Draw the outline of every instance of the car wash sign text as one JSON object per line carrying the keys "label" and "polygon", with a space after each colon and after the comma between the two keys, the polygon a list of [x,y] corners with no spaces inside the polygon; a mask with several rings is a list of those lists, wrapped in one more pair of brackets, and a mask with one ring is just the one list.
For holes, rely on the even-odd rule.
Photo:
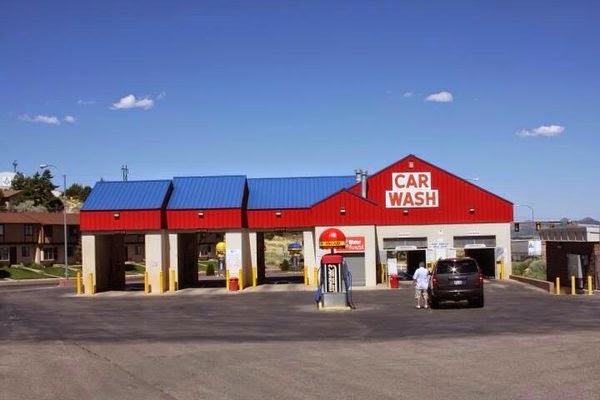
{"label": "car wash sign text", "polygon": [[386,198],[386,208],[414,208],[439,207],[439,197],[437,189],[432,189],[431,182],[431,172],[400,172],[398,173],[392,173],[392,190],[387,190],[385,194]]}

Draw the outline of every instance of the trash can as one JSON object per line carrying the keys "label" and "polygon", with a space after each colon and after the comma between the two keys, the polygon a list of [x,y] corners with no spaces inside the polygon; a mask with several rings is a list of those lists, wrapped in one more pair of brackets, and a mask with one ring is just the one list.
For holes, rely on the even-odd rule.
{"label": "trash can", "polygon": [[237,277],[232,277],[234,278],[229,278],[229,290],[232,291],[237,291],[239,290],[238,279]]}
{"label": "trash can", "polygon": [[389,284],[390,288],[398,288],[398,276],[396,275],[390,275],[389,278]]}

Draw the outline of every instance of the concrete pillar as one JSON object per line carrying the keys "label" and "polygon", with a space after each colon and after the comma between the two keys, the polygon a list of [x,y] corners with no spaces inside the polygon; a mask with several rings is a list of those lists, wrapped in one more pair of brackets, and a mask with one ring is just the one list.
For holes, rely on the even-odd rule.
{"label": "concrete pillar", "polygon": [[95,292],[94,287],[89,287],[89,274],[93,274],[92,277],[93,286],[95,286],[95,280],[97,275],[96,266],[96,241],[94,235],[83,234],[81,239],[82,253],[82,278],[84,285],[84,294],[92,294]]}
{"label": "concrete pillar", "polygon": [[[145,235],[145,244],[146,270],[148,274],[148,278],[151,293],[160,293],[160,288],[162,287],[164,291],[168,290],[169,267],[170,255],[168,234],[164,231],[149,233]],[[162,284],[160,279],[162,271]]]}
{"label": "concrete pillar", "polygon": [[230,278],[242,278],[242,282],[244,287],[248,286],[248,282],[250,278],[251,259],[250,240],[248,231],[242,231],[225,233],[226,253],[226,268]]}
{"label": "concrete pillar", "polygon": [[364,228],[365,248],[365,287],[376,287],[377,283],[377,248],[375,226],[368,226]]}
{"label": "concrete pillar", "polygon": [[[249,258],[250,256],[250,266],[252,269],[252,273],[251,278],[257,279],[258,269],[258,251],[257,232],[248,232],[248,248],[250,253]],[[251,286],[253,282],[249,281],[247,286]]]}
{"label": "concrete pillar", "polygon": [[179,268],[178,257],[178,240],[179,234],[175,233],[168,234],[169,250],[169,264],[170,268],[175,270],[177,274]]}

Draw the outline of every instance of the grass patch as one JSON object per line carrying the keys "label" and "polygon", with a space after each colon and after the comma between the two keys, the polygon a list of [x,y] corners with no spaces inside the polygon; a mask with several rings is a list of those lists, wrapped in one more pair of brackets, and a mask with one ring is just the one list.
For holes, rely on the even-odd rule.
{"label": "grass patch", "polygon": [[[51,275],[57,277],[64,277],[65,275],[65,270],[64,266],[54,265],[44,268],[42,272],[46,274]],[[78,271],[74,270],[69,267],[68,274],[69,277],[76,277]]]}
{"label": "grass patch", "polygon": [[547,279],[546,269],[546,265],[544,261],[537,258],[529,258],[521,262],[513,262],[513,274],[521,276],[543,280]]}
{"label": "grass patch", "polygon": [[126,262],[125,267],[126,276],[127,275],[145,274],[146,270],[145,265],[132,262]]}
{"label": "grass patch", "polygon": [[201,271],[206,272],[207,270],[212,268],[213,271],[216,271],[218,268],[218,261],[213,259],[209,260],[198,261],[198,270]]}
{"label": "grass patch", "polygon": [[0,278],[19,279],[32,279],[49,278],[48,276],[44,275],[40,272],[36,272],[24,269],[17,266],[12,266],[10,267],[6,267],[0,268]]}

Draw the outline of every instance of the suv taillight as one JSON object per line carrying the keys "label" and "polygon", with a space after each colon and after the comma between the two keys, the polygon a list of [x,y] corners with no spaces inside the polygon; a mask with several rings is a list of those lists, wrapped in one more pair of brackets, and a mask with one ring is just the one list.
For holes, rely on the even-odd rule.
{"label": "suv taillight", "polygon": [[438,284],[438,280],[436,276],[437,275],[433,275],[431,279],[432,281],[432,287],[436,287],[437,289]]}
{"label": "suv taillight", "polygon": [[478,282],[481,287],[483,284],[484,278],[482,273],[480,272],[478,275]]}

